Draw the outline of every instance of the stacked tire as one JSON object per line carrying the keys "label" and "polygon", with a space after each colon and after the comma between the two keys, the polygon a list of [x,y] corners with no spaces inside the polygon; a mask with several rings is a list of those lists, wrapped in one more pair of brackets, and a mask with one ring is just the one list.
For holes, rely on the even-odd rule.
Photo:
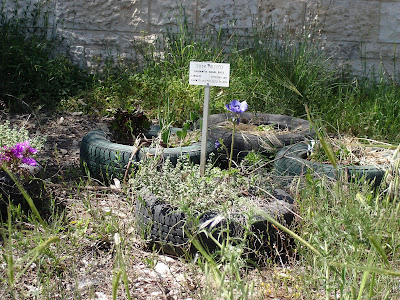
{"label": "stacked tire", "polygon": [[[311,127],[310,122],[306,120],[289,116],[276,114],[256,113],[245,113],[239,114],[240,119],[240,123],[246,124],[267,125],[278,129],[285,130],[285,132],[272,133],[265,136],[261,136],[244,132],[236,132],[234,136],[233,157],[239,160],[253,150],[262,153],[270,153],[287,145],[293,144],[298,142],[303,141],[315,136],[315,132]],[[230,149],[232,141],[232,130],[228,129],[220,125],[232,120],[236,116],[233,113],[211,114],[208,119],[209,138],[214,141],[222,141],[225,146]]]}

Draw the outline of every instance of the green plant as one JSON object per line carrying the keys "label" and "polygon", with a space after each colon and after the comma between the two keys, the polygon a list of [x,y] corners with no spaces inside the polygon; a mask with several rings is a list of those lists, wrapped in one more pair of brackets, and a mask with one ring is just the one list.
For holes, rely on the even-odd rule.
{"label": "green plant", "polygon": [[17,143],[21,143],[25,141],[29,141],[31,146],[36,149],[39,150],[42,148],[47,138],[43,136],[31,136],[28,131],[25,127],[16,128],[11,126],[9,121],[5,120],[4,123],[0,124],[0,147],[11,147],[17,144]]}
{"label": "green plant", "polygon": [[88,85],[90,76],[69,61],[63,43],[55,34],[49,25],[49,13],[40,1],[21,9],[19,2],[13,0],[14,10],[13,14],[7,14],[4,10],[5,0],[1,2],[0,19],[0,77],[3,78],[0,83],[0,96],[10,109],[17,111],[31,110],[36,107],[54,108],[61,100],[77,93]]}
{"label": "green plant", "polygon": [[[300,209],[303,219],[300,231],[304,239],[314,246],[320,249],[323,259],[319,259],[305,247],[299,247],[300,253],[305,265],[311,266],[312,270],[306,275],[306,285],[314,286],[323,291],[327,298],[333,295],[358,298],[367,297],[377,299],[389,298],[398,292],[397,278],[400,274],[397,261],[399,240],[397,236],[390,234],[398,224],[398,202],[388,202],[378,194],[374,195],[366,184],[348,184],[341,181],[331,182],[323,178],[315,180],[309,176],[301,193]],[[306,293],[313,293],[310,289]],[[390,262],[387,257],[391,257]]]}
{"label": "green plant", "polygon": [[29,180],[33,174],[29,168],[37,165],[37,164],[34,158],[39,148],[42,148],[46,139],[40,136],[30,137],[28,131],[23,127],[19,128],[11,127],[9,121],[5,121],[4,124],[0,125],[0,168],[4,170],[4,172],[9,173],[11,172],[16,175],[25,182]]}
{"label": "green plant", "polygon": [[232,169],[231,168],[233,154],[234,144],[235,130],[236,126],[240,121],[240,114],[244,112],[248,109],[248,105],[246,101],[240,102],[236,100],[234,100],[227,104],[226,105],[227,110],[236,114],[234,118],[231,120],[233,125],[232,134],[232,138],[228,166],[228,170]]}
{"label": "green plant", "polygon": [[117,299],[117,291],[120,279],[122,278],[123,284],[124,282],[125,291],[127,295],[127,299],[131,299],[129,287],[129,283],[126,271],[125,258],[124,260],[123,252],[121,248],[121,238],[119,234],[115,232],[114,237],[114,239],[115,243],[117,256],[115,269],[114,272],[115,272],[113,280],[113,286],[112,290],[113,300]]}
{"label": "green plant", "polygon": [[15,260],[13,253],[13,240],[12,242],[13,232],[12,221],[10,209],[8,209],[8,217],[7,232],[1,232],[2,237],[6,245],[7,252],[3,257],[7,266],[7,277],[9,292],[12,298],[15,298],[15,285],[18,280],[26,273],[33,262],[52,244],[60,241],[59,237],[51,237],[34,248],[27,253],[22,257]]}
{"label": "green plant", "polygon": [[134,142],[137,136],[145,134],[150,127],[151,123],[143,111],[139,109],[129,109],[127,110],[117,109],[113,116],[113,120],[111,121],[110,128],[113,132],[114,136],[117,140],[127,144],[130,144]]}
{"label": "green plant", "polygon": [[[229,171],[223,170],[213,166],[211,163],[207,165],[207,176],[201,177],[199,173],[199,166],[190,164],[186,157],[181,157],[175,168],[168,160],[163,164],[160,171],[158,166],[159,158],[147,159],[136,163],[137,170],[130,180],[129,185],[135,190],[139,190],[146,186],[153,194],[162,196],[164,201],[185,210],[189,209],[192,216],[195,212],[207,210],[210,207],[214,207],[218,212],[228,211],[233,214],[234,207],[239,208],[244,200],[240,192],[241,188],[247,185],[246,179],[233,170]],[[228,181],[228,175],[231,175],[232,180]]]}

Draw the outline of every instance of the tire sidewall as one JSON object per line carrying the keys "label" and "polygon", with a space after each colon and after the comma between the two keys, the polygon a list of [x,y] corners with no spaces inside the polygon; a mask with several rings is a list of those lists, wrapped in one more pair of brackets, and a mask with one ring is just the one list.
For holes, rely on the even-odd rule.
{"label": "tire sidewall", "polygon": [[312,170],[313,172],[324,175],[335,180],[343,173],[347,175],[349,179],[359,179],[363,178],[368,181],[374,181],[374,186],[378,186],[382,180],[385,172],[384,170],[374,166],[339,165],[337,171],[332,164],[325,164],[317,162],[313,162],[306,159],[309,155],[309,144],[306,142],[300,142],[296,144],[287,146],[278,151],[274,163],[274,168],[278,175],[289,176],[298,176],[304,175]]}
{"label": "tire sidewall", "polygon": [[[196,163],[200,163],[201,147],[201,143],[197,142],[188,146],[171,148],[165,148],[153,147],[155,148],[144,147],[140,148],[132,158],[132,154],[136,151],[136,147],[127,145],[111,142],[104,130],[100,129],[94,129],[85,135],[81,141],[80,150],[80,163],[82,168],[88,170],[93,177],[101,179],[108,177],[123,176],[130,161],[137,162],[148,156],[154,156],[160,154],[164,160],[169,159],[175,166],[180,156],[188,156],[191,162]],[[206,156],[215,151],[215,144],[209,139],[206,146]],[[151,134],[155,134],[157,130],[152,129]]]}
{"label": "tire sidewall", "polygon": [[[284,128],[293,129],[298,128],[297,132],[274,135],[274,138],[270,137],[262,137],[252,134],[245,134],[241,132],[236,132],[234,140],[234,149],[237,151],[247,151],[263,149],[265,144],[269,145],[272,144],[277,148],[282,148],[283,146],[292,144],[309,138],[315,136],[315,131],[311,129],[310,122],[306,120],[278,114],[254,113],[245,113],[239,114],[240,122],[245,123],[256,120],[256,123],[262,125],[275,125]],[[215,141],[221,139],[226,147],[232,144],[232,130],[217,127],[217,124],[231,120],[235,117],[235,113],[224,113],[218,114],[210,115],[208,119],[209,133],[210,138]]]}

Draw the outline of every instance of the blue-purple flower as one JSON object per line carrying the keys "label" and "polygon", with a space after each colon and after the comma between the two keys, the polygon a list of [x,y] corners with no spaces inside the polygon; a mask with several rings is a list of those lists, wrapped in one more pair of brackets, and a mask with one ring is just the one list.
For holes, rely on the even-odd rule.
{"label": "blue-purple flower", "polygon": [[222,146],[220,142],[217,140],[215,142],[215,148],[217,149],[221,147]]}
{"label": "blue-purple flower", "polygon": [[226,106],[227,110],[236,114],[232,119],[233,126],[231,143],[231,147],[228,165],[228,169],[230,170],[232,161],[234,145],[235,131],[235,125],[240,123],[240,114],[245,112],[248,108],[248,105],[246,101],[241,102],[237,100],[233,100],[228,104],[226,104]]}
{"label": "blue-purple flower", "polygon": [[228,104],[226,104],[226,108],[230,111],[237,114],[245,112],[248,108],[248,105],[246,101],[243,101],[241,102],[237,100],[233,100]]}

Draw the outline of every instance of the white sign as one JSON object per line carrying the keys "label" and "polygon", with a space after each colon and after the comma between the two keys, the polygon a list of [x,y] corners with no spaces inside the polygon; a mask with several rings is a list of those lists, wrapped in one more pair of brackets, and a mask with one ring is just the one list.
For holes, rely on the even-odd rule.
{"label": "white sign", "polygon": [[229,87],[230,68],[230,64],[226,63],[197,62],[191,61],[189,69],[189,85],[204,85],[225,87]]}

